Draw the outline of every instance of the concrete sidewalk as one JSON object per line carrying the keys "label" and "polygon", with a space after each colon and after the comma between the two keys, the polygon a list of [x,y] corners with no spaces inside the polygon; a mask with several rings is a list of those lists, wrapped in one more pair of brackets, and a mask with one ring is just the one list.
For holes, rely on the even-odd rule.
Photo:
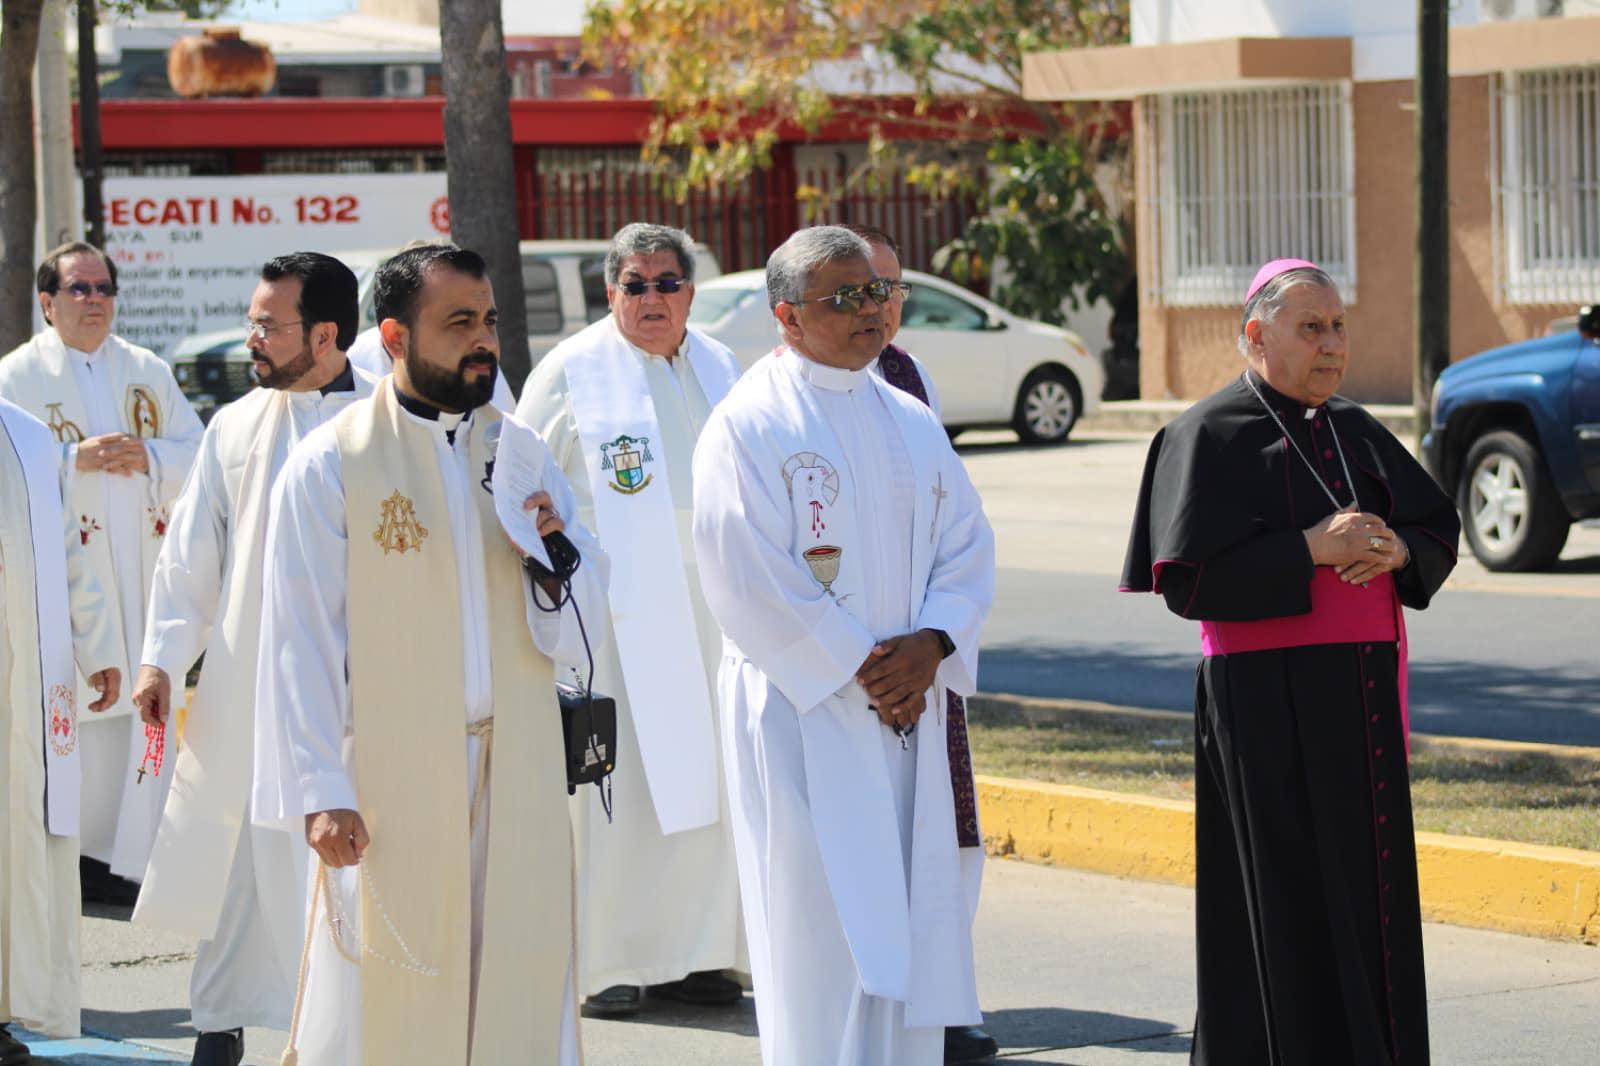
{"label": "concrete sidewalk", "polygon": [[[977,935],[980,992],[989,1028],[1002,1045],[1002,1062],[1096,1066],[1178,1066],[1187,1060],[1193,1005],[1193,893],[1185,888],[1128,881],[999,859],[989,862]],[[1426,929],[1434,1063],[1448,1066],[1593,1066],[1600,1038],[1600,949],[1431,924]],[[84,921],[85,1026],[95,1032],[169,1050],[183,1063],[191,1045],[186,1008],[190,955],[184,942],[101,917]],[[583,1022],[589,1066],[717,1066],[760,1062],[749,998],[741,1008],[715,1011],[649,1003],[634,1022]],[[251,1031],[246,1062],[266,1066],[277,1063],[284,1035]],[[102,1044],[91,1051],[67,1051],[50,1061],[79,1066],[153,1060],[112,1054]]]}

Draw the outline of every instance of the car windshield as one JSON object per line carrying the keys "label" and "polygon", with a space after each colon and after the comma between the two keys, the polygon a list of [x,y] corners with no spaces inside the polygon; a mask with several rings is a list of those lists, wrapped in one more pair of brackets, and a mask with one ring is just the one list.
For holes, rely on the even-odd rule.
{"label": "car windshield", "polygon": [[707,324],[715,322],[742,305],[762,290],[755,289],[727,288],[720,287],[698,289],[695,294],[688,321],[697,324]]}

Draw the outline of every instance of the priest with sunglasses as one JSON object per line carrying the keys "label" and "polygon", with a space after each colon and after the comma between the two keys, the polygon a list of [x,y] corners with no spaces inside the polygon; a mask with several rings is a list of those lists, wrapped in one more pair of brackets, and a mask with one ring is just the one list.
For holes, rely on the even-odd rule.
{"label": "priest with sunglasses", "polygon": [[725,636],[718,682],[726,766],[763,1058],[766,1065],[935,1066],[944,1060],[944,1028],[980,1022],[973,967],[972,914],[963,886],[948,749],[948,694],[974,692],[980,630],[994,597],[994,539],[979,498],[930,407],[869,372],[884,346],[892,283],[873,274],[869,243],[845,228],[826,226],[800,230],[775,251],[767,263],[767,290],[782,343],[746,374],[712,415],[695,452],[694,540],[707,601]]}
{"label": "priest with sunglasses", "polygon": [[690,458],[713,407],[725,396],[740,373],[727,347],[686,325],[693,296],[694,246],[683,230],[637,222],[616,233],[603,265],[611,314],[563,342],[544,357],[525,385],[517,414],[544,438],[573,488],[583,526],[596,531],[613,564],[604,647],[595,654],[595,689],[617,699],[619,756],[614,774],[614,807],[609,818],[597,790],[583,789],[572,799],[585,1015],[616,1018],[638,1013],[643,996],[720,1007],[740,1002],[749,965],[739,910],[739,888],[719,754],[714,686],[721,636],[705,604],[689,535],[694,486]]}
{"label": "priest with sunglasses", "polygon": [[[171,511],[199,449],[204,428],[163,359],[113,333],[118,291],[116,264],[102,250],[84,242],[70,242],[47,253],[37,272],[38,300],[47,328],[0,360],[0,395],[47,424],[61,453],[64,498],[89,565],[105,595],[124,657],[115,664],[126,679],[141,657],[146,607]],[[171,728],[142,726],[127,684],[121,701],[81,726],[79,751],[82,762],[81,846],[85,899],[132,905],[150,855],[170,782],[176,743]],[[96,698],[82,683],[76,701],[83,707]]]}

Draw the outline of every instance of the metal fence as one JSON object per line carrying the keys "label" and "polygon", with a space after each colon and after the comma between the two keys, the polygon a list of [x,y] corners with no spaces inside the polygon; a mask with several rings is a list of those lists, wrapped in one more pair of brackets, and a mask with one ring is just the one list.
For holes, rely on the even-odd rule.
{"label": "metal fence", "polygon": [[1348,83],[1294,85],[1269,89],[1174,94],[1147,99],[1150,133],[1144,145],[1153,179],[1160,273],[1158,299],[1167,305],[1234,305],[1262,261],[1290,255],[1319,262],[1339,284],[1347,302],[1355,301],[1354,158],[1349,87]]}
{"label": "metal fence", "polygon": [[1494,149],[1498,156],[1496,197],[1496,269],[1502,302],[1513,304],[1568,304],[1600,298],[1600,66],[1511,73],[1499,82]]}
{"label": "metal fence", "polygon": [[[523,235],[530,238],[604,239],[628,222],[646,220],[682,227],[713,250],[725,272],[763,266],[769,253],[800,225],[828,222],[851,222],[876,226],[892,233],[901,245],[904,266],[927,270],[937,249],[959,234],[976,207],[972,198],[939,200],[895,174],[877,190],[843,189],[840,175],[821,171],[796,172],[784,164],[756,173],[735,186],[693,191],[681,204],[663,189],[657,170],[641,162],[635,149],[593,150],[540,149],[519,198]],[[805,212],[795,196],[804,186],[817,209]]]}

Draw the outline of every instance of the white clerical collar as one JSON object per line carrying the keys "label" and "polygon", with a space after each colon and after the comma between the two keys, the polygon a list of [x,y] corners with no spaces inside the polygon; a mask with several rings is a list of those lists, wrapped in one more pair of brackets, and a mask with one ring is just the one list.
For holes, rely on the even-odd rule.
{"label": "white clerical collar", "polygon": [[[648,352],[628,339],[624,335],[623,340],[632,351],[644,360],[655,359],[666,359],[667,357]],[[686,331],[684,337],[674,352],[674,359],[686,358],[689,347],[689,339]]]}
{"label": "white clerical collar", "polygon": [[94,363],[104,349],[104,343],[92,353],[74,347],[61,340],[62,345],[66,352],[78,362],[88,364]]}
{"label": "white clerical collar", "polygon": [[869,369],[852,370],[822,364],[791,348],[785,348],[783,357],[794,359],[795,371],[803,380],[826,391],[841,392],[850,392],[865,383],[869,375]]}

